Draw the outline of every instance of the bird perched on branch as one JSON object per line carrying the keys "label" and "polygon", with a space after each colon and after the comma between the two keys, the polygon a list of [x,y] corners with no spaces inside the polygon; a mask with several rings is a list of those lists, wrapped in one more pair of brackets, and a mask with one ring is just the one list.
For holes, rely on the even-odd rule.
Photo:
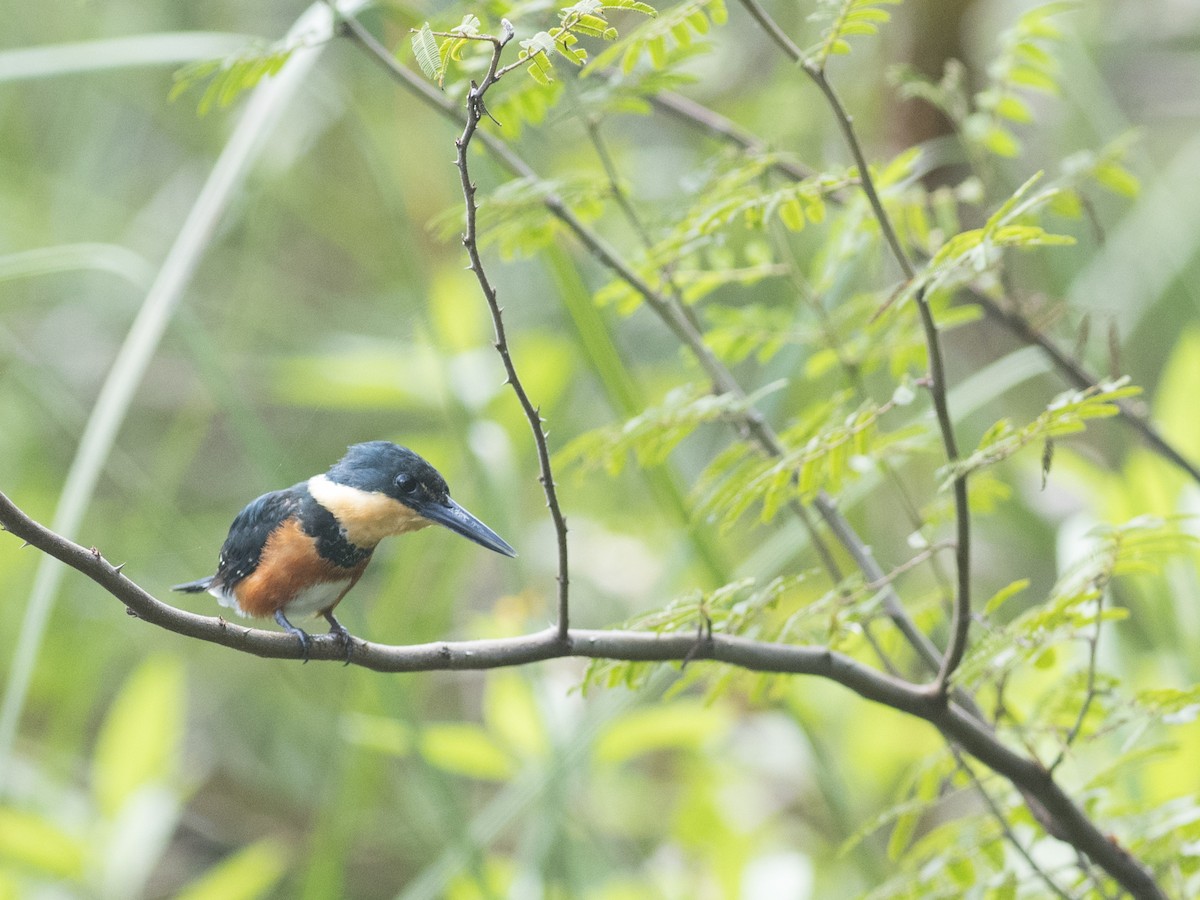
{"label": "bird perched on branch", "polygon": [[300,615],[322,615],[330,625],[330,632],[345,643],[347,663],[353,652],[353,639],[333,615],[334,608],[361,577],[378,543],[387,536],[408,533],[437,523],[497,553],[515,558],[515,549],[450,497],[446,482],[432,466],[414,452],[385,440],[354,444],[328,472],[291,487],[262,495],[246,506],[234,520],[219,555],[217,571],[211,576],[176,586],[172,589],[191,593],[208,592],[243,616],[271,617],[299,641],[307,662],[311,637],[289,620]]}

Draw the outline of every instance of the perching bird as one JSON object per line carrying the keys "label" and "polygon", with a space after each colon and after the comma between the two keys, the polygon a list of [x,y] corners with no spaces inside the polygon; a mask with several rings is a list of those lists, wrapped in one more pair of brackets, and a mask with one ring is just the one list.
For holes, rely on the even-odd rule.
{"label": "perching bird", "polygon": [[288,619],[302,615],[322,615],[346,646],[348,662],[354,646],[350,635],[333,615],[334,608],[361,577],[381,539],[439,524],[497,553],[515,558],[515,550],[480,520],[450,498],[445,480],[430,464],[410,450],[384,440],[355,444],[329,471],[286,489],[264,494],[246,506],[234,520],[220,552],[216,574],[172,588],[177,591],[208,592],[243,616],[270,617],[300,641],[304,657],[308,660],[310,637]]}

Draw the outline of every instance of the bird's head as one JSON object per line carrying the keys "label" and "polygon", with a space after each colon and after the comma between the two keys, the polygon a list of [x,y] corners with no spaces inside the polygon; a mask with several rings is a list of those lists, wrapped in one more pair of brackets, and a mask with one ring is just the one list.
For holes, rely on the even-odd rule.
{"label": "bird's head", "polygon": [[439,472],[413,451],[387,441],[372,441],[351,446],[343,457],[323,476],[310,480],[309,487],[315,498],[334,513],[355,543],[354,526],[358,524],[365,545],[380,531],[376,541],[385,534],[406,532],[434,524],[439,524],[489,549],[506,556],[515,557],[516,551],[497,534],[450,497],[448,486]]}

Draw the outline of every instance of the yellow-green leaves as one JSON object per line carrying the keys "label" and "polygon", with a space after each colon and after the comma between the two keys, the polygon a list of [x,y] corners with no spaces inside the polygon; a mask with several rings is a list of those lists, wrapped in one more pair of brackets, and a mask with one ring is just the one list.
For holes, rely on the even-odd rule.
{"label": "yellow-green leaves", "polygon": [[890,13],[882,7],[886,5],[898,5],[902,0],[840,0],[835,6],[832,19],[823,31],[821,41],[809,50],[806,54],[814,65],[823,69],[829,56],[849,54],[851,50],[847,37],[877,34],[879,26],[890,20]]}
{"label": "yellow-green leaves", "polygon": [[574,65],[581,66],[588,62],[587,50],[578,43],[581,36],[614,42],[618,36],[617,29],[607,20],[607,13],[612,10],[625,10],[653,17],[658,14],[654,8],[638,0],[615,0],[609,3],[602,0],[580,0],[576,4],[560,9],[559,25],[520,42],[521,50],[519,59],[528,59],[530,63],[527,69],[536,82],[547,85],[554,81],[553,58],[557,56],[565,59]]}
{"label": "yellow-green leaves", "polygon": [[612,475],[619,474],[631,453],[643,467],[661,464],[678,444],[702,425],[738,414],[762,398],[786,386],[783,380],[766,385],[750,397],[739,398],[731,394],[715,395],[704,386],[685,386],[671,391],[659,406],[649,408],[640,415],[617,427],[601,429],[585,434],[571,442],[559,453],[558,462],[563,465],[584,468],[602,467]]}
{"label": "yellow-green leaves", "polygon": [[458,25],[446,32],[433,32],[428,23],[413,32],[412,45],[416,62],[425,75],[442,87],[450,61],[461,62],[463,48],[480,35],[480,19],[472,14],[466,14]]}
{"label": "yellow-green leaves", "polygon": [[85,845],[82,839],[37,814],[0,806],[0,869],[11,866],[60,879],[74,880],[81,877],[84,871]]}
{"label": "yellow-green leaves", "polygon": [[1064,194],[1064,189],[1056,186],[1034,191],[1043,174],[1038,172],[1031,177],[989,217],[983,227],[966,230],[949,237],[935,253],[924,271],[907,285],[898,297],[898,302],[909,299],[919,290],[925,290],[928,295],[940,290],[947,290],[971,281],[997,265],[1004,250],[1009,248],[1026,249],[1050,246],[1067,246],[1075,243],[1074,237],[1049,232],[1035,221],[1034,214]]}
{"label": "yellow-green leaves", "polygon": [[175,900],[256,900],[270,895],[287,870],[290,854],[287,847],[278,839],[268,838],[249,845],[231,854],[202,876],[175,895]]}
{"label": "yellow-green leaves", "polygon": [[765,457],[743,444],[736,444],[715,459],[703,475],[697,490],[702,496],[701,511],[712,516],[726,528],[731,527],[756,504],[761,504],[761,521],[770,522],[782,506],[793,500],[807,502],[822,490],[837,492],[846,480],[869,468],[887,446],[913,433],[908,429],[885,434],[879,427],[880,418],[893,407],[891,403],[880,405],[868,402],[848,414],[835,402],[816,408],[806,420],[781,433],[787,450],[780,457]]}
{"label": "yellow-green leaves", "polygon": [[185,703],[183,670],[178,661],[168,657],[156,657],[148,660],[129,677],[109,712],[98,737],[93,760],[93,790],[101,813],[113,817],[140,787],[171,781],[176,772],[183,733]]}
{"label": "yellow-green leaves", "polygon": [[294,41],[283,41],[274,43],[257,43],[222,59],[196,62],[175,72],[173,85],[169,93],[169,99],[174,100],[194,87],[207,82],[207,86],[200,98],[197,109],[199,115],[204,116],[215,107],[225,108],[244,92],[256,86],[263,78],[276,74],[301,43]]}
{"label": "yellow-green leaves", "polygon": [[1117,416],[1120,412],[1118,401],[1139,394],[1140,388],[1130,385],[1127,378],[1106,382],[1084,390],[1065,392],[1054,399],[1036,419],[1019,428],[1015,427],[1007,417],[995,422],[982,437],[976,450],[953,466],[948,466],[944,471],[943,488],[948,487],[955,478],[1006,459],[1027,446],[1082,432],[1089,420]]}
{"label": "yellow-green leaves", "polygon": [[976,110],[962,121],[963,137],[978,147],[996,156],[1011,158],[1020,154],[1021,142],[1009,126],[1013,124],[1028,124],[1034,120],[1033,110],[1020,92],[1030,92],[1054,95],[1058,93],[1058,62],[1048,48],[1062,36],[1053,18],[1075,7],[1072,2],[1053,2],[1032,9],[1021,15],[1014,27],[1001,34],[1001,52],[988,69],[992,83],[974,96]]}
{"label": "yellow-green leaves", "polygon": [[684,0],[651,21],[647,21],[595,58],[585,71],[590,74],[604,69],[619,61],[623,73],[630,73],[640,61],[648,58],[654,69],[660,69],[667,65],[671,46],[689,46],[694,38],[707,34],[711,24],[722,25],[728,20],[724,0]]}
{"label": "yellow-green leaves", "polygon": [[429,724],[421,730],[419,744],[421,752],[431,765],[448,772],[482,780],[506,780],[514,774],[514,760],[486,730],[477,724],[466,722],[444,722]]}
{"label": "yellow-green leaves", "polygon": [[697,701],[678,700],[669,704],[631,710],[608,725],[598,738],[594,750],[596,761],[607,764],[621,764],[653,752],[683,749],[695,750],[728,730],[730,719],[727,710]]}
{"label": "yellow-green leaves", "polygon": [[[1108,584],[1115,577],[1159,572],[1165,560],[1197,549],[1198,539],[1188,531],[1185,519],[1142,516],[1117,525],[1102,525],[1092,530],[1081,557],[1064,571],[1046,599],[1003,625],[992,621],[989,629],[969,652],[955,680],[968,687],[986,681],[993,682],[1025,666],[1052,668],[1070,655],[1057,653],[1055,649],[1071,639],[1093,635],[1099,622],[1120,621],[1128,616],[1128,610],[1105,601]],[[1019,581],[1002,591],[997,598],[1021,588]],[[998,604],[995,597],[988,604],[994,609]],[[1078,699],[1068,705],[1078,709]]]}

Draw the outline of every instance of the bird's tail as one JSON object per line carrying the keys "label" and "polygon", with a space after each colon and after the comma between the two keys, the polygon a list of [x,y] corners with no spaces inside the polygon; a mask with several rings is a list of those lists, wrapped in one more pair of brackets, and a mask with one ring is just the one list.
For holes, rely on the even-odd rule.
{"label": "bird's tail", "polygon": [[214,576],[210,576],[198,580],[173,586],[171,590],[176,591],[192,593],[199,593],[208,591],[213,583]]}

